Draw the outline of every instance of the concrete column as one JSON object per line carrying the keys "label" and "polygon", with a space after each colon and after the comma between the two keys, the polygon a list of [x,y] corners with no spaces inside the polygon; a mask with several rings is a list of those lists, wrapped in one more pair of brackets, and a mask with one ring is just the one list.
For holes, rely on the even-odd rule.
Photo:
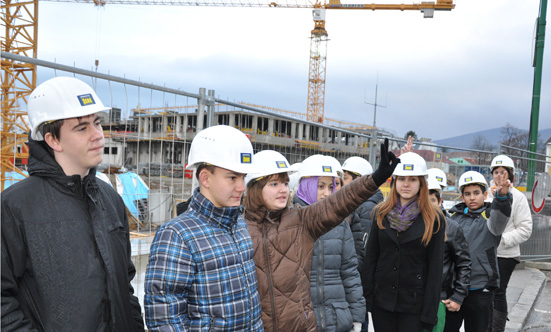
{"label": "concrete column", "polygon": [[325,143],[325,128],[321,127],[318,127],[318,141],[321,143]]}
{"label": "concrete column", "polygon": [[336,144],[340,145],[341,144],[342,136],[342,132],[338,131],[340,132],[337,132],[337,136],[336,140],[337,140]]}
{"label": "concrete column", "polygon": [[304,131],[305,129],[305,140],[310,140],[310,124],[306,124]]}
{"label": "concrete column", "polygon": [[144,120],[144,134],[149,134],[146,136],[149,136],[150,130],[150,126],[149,128],[150,122],[150,118],[148,117],[147,116]]}
{"label": "concrete column", "polygon": [[162,121],[161,132],[160,134],[162,135],[168,131],[168,115],[163,115],[161,116]]}
{"label": "concrete column", "polygon": [[302,140],[304,135],[303,131],[304,129],[304,125],[301,123],[296,124],[298,125],[298,130],[297,139]]}
{"label": "concrete column", "polygon": [[[235,119],[235,114],[229,114],[229,126],[234,127],[236,126]],[[241,128],[240,124],[237,124],[237,128],[239,129]]]}
{"label": "concrete column", "polygon": [[196,132],[200,132],[204,127],[204,121],[205,107],[207,102],[206,99],[206,89],[204,88],[200,88],[198,93],[202,96],[198,100],[197,117],[197,121]]}
{"label": "concrete column", "polygon": [[259,116],[255,115],[253,117],[252,123],[252,127],[253,135],[257,135],[258,134],[257,129],[258,131],[258,117]]}
{"label": "concrete column", "polygon": [[273,118],[269,118],[268,121],[268,136],[274,136],[274,120]]}
{"label": "concrete column", "polygon": [[175,131],[176,135],[179,135],[181,132],[181,124],[182,116],[180,115],[176,115],[175,118],[175,127],[176,125]]}
{"label": "concrete column", "polygon": [[188,127],[188,116],[187,114],[183,116],[183,122],[182,129],[184,133],[187,133]]}
{"label": "concrete column", "polygon": [[296,137],[296,129],[297,123],[293,122],[291,122],[291,128],[290,135],[292,139],[295,139]]}

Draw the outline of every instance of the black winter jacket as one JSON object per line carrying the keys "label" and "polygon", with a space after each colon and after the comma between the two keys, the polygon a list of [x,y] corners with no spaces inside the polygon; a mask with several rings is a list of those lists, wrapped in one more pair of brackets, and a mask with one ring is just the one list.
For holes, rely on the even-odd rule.
{"label": "black winter jacket", "polygon": [[67,176],[46,149],[45,143],[30,140],[29,177],[10,187],[2,193],[1,208],[2,287],[1,310],[2,331],[144,331],[140,306],[130,283],[135,274],[135,269],[131,259],[131,249],[125,208],[121,198],[108,184],[95,178],[95,168],[82,181],[80,175]]}
{"label": "black winter jacket", "polygon": [[451,219],[455,220],[462,229],[465,237],[468,243],[472,264],[470,283],[470,290],[487,289],[495,289],[499,287],[499,274],[497,262],[497,248],[500,242],[502,234],[509,220],[511,213],[512,197],[509,192],[505,199],[494,198],[491,203],[487,202],[480,208],[474,211],[469,211],[465,203],[460,203],[450,209]]}
{"label": "black winter jacket", "polygon": [[372,196],[352,213],[349,217],[350,226],[353,234],[356,253],[358,261],[358,270],[361,274],[363,271],[364,258],[365,254],[365,249],[373,218],[372,219],[371,212],[375,206],[384,200],[384,196],[379,188],[376,193]]}
{"label": "black winter jacket", "polygon": [[428,325],[435,325],[437,321],[437,312],[440,301],[440,294],[443,266],[443,253],[445,229],[445,221],[443,217],[437,216],[440,220],[440,227],[438,227],[438,219],[434,221],[434,232],[428,246],[423,245],[421,241],[425,230],[423,218],[421,213],[410,227],[401,233],[391,228],[388,219],[384,218],[382,225],[385,229],[379,229],[375,220],[372,224],[367,246],[362,281],[368,311],[372,311],[374,305],[387,311],[414,314],[418,315],[421,322]]}
{"label": "black winter jacket", "polygon": [[470,286],[471,264],[471,260],[469,252],[468,244],[461,228],[454,220],[447,218],[447,224],[446,233],[447,237],[444,248],[443,277],[441,295],[441,300],[450,299],[461,305],[468,292]]}

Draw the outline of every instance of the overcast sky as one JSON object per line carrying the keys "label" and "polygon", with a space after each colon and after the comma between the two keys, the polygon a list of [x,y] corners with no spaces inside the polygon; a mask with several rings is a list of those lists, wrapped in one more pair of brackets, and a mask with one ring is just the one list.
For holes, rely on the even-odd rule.
{"label": "overcast sky", "polygon": [[[387,106],[377,110],[377,125],[402,137],[408,130],[414,130],[421,137],[440,139],[503,126],[509,123],[523,129],[529,128],[534,73],[532,65],[533,42],[540,0],[457,0],[455,9],[449,12],[436,12],[433,19],[424,19],[420,12],[413,11],[327,10],[326,27],[329,34],[326,81],[325,117],[368,124],[373,124],[373,106],[364,103],[374,101],[377,75],[379,103]],[[95,59],[99,59],[98,71],[197,93],[200,87],[216,90],[216,97],[306,113],[310,38],[313,22],[311,9],[186,7],[108,4],[101,9],[89,4],[73,4],[39,1],[38,58],[88,69],[93,68]],[[551,128],[551,32],[547,23],[539,129]],[[113,106],[134,108],[138,101],[114,98]],[[53,72],[43,70],[38,72],[40,82],[53,76]],[[378,3],[414,3],[404,0]],[[102,100],[114,97],[100,94]]]}

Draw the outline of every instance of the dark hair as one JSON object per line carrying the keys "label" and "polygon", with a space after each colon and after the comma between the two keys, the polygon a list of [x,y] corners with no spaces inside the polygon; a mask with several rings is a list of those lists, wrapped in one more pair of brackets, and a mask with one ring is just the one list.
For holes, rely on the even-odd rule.
{"label": "dark hair", "polygon": [[484,193],[486,192],[486,186],[483,185],[478,183],[471,183],[473,184],[468,184],[461,187],[461,193],[463,196],[464,190],[464,188],[468,186],[477,185],[481,188],[483,194]]}
{"label": "dark hair", "polygon": [[214,173],[216,166],[210,164],[204,163],[202,163],[197,167],[196,172],[196,176],[197,180],[199,180],[199,176],[202,170],[205,169],[211,173]]}
{"label": "dark hair", "polygon": [[[270,181],[274,181],[289,182],[289,177],[287,173],[279,173],[263,177],[257,180],[253,180],[248,184],[246,194],[244,195],[243,204],[245,210],[257,210],[260,208],[265,207],[265,202],[262,195],[262,191],[265,185]],[[288,205],[290,204],[291,198],[289,194]]]}
{"label": "dark hair", "polygon": [[[64,119],[59,119],[61,120],[56,120],[52,122],[46,123],[42,123],[42,124],[38,126],[37,131],[41,133],[43,138],[47,135],[45,134],[50,133],[54,139],[59,139],[60,135],[60,129],[64,122]],[[49,153],[53,156],[54,156],[54,152],[52,148],[44,141],[44,145]]]}
{"label": "dark hair", "polygon": [[440,200],[441,196],[440,193],[441,192],[435,189],[430,189],[429,191],[429,195],[435,194],[434,195],[436,196],[437,200]]}
{"label": "dark hair", "polygon": [[506,170],[508,174],[508,178],[512,184],[514,181],[514,173],[512,168],[503,166],[493,167],[491,174],[492,172],[492,176],[494,171],[495,170],[500,167],[502,167]]}
{"label": "dark hair", "polygon": [[360,174],[346,170],[344,170],[344,173],[348,173],[352,178],[352,180],[354,180],[358,178],[359,176],[360,178]]}

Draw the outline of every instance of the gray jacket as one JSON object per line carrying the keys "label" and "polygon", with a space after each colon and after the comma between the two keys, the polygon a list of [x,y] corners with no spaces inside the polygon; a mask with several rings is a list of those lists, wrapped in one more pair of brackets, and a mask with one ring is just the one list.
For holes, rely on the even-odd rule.
{"label": "gray jacket", "polygon": [[379,188],[376,193],[373,195],[352,213],[349,217],[350,226],[353,234],[356,253],[358,261],[358,270],[362,274],[365,253],[365,249],[373,218],[372,219],[371,212],[375,206],[384,200],[384,196]]}
{"label": "gray jacket", "polygon": [[356,254],[352,239],[352,235],[349,224],[345,221],[318,239],[315,244],[312,265],[310,288],[311,296],[317,319],[319,331],[351,331],[354,322],[363,322],[365,318],[366,306],[359,273],[357,269],[357,261]]}
{"label": "gray jacket", "polygon": [[497,248],[500,242],[502,233],[503,233],[511,214],[512,197],[510,193],[503,199],[493,199],[492,203],[486,202],[480,209],[470,212],[465,203],[458,204],[450,210],[451,218],[457,222],[462,229],[468,243],[472,264],[470,283],[470,290],[475,290],[487,288],[494,289],[499,287],[499,272],[497,266]]}

